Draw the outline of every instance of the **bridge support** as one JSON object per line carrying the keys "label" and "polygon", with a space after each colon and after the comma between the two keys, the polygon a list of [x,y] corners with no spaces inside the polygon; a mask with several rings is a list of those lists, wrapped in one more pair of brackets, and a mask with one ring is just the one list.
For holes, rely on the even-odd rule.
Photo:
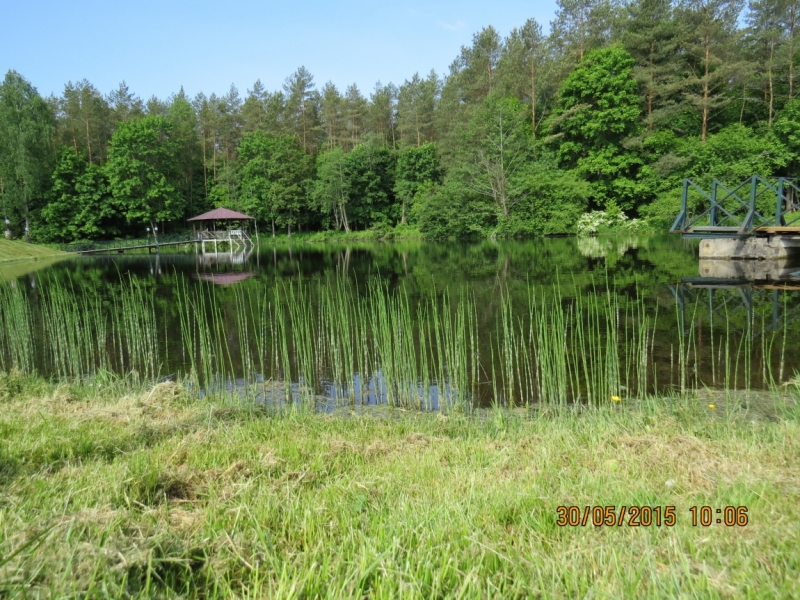
{"label": "bridge support", "polygon": [[700,259],[784,259],[800,255],[800,236],[754,236],[747,238],[720,238],[704,239],[700,242],[699,255]]}
{"label": "bridge support", "polygon": [[702,278],[725,280],[770,281],[784,281],[791,278],[800,267],[797,261],[789,259],[781,259],[761,261],[757,260],[732,260],[700,259],[699,264],[699,273]]}

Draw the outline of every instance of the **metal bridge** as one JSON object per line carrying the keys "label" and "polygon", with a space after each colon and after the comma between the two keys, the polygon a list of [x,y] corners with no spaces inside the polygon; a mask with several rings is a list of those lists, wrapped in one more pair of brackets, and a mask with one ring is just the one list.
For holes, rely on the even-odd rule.
{"label": "metal bridge", "polygon": [[169,235],[161,235],[156,238],[152,236],[146,238],[105,241],[91,241],[66,244],[60,247],[61,251],[83,254],[95,254],[124,253],[125,251],[146,249],[150,251],[164,247],[188,244],[196,242],[195,238],[191,232],[186,232]]}
{"label": "metal bridge", "polygon": [[717,180],[712,180],[710,192],[689,179],[684,179],[681,210],[670,230],[671,233],[681,233],[684,237],[705,238],[745,238],[763,236],[789,236],[800,235],[800,189],[793,179],[781,177],[769,178],[754,175],[732,188]]}

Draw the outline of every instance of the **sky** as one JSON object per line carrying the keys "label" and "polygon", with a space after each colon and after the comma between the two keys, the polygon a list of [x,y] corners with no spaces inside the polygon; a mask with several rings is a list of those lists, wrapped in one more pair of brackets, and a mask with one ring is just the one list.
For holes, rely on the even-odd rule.
{"label": "sky", "polygon": [[519,0],[463,0],[394,2],[373,0],[231,1],[183,0],[73,0],[0,0],[0,21],[4,23],[0,44],[0,70],[16,69],[45,96],[62,93],[66,82],[87,79],[101,92],[107,95],[124,79],[131,91],[144,100],[154,95],[164,100],[182,87],[190,97],[199,92],[225,94],[234,83],[243,96],[258,78],[270,92],[281,88],[286,78],[302,65],[312,73],[317,90],[330,80],[342,90],[353,82],[368,96],[377,82],[401,84],[418,72],[423,76],[433,69],[443,76],[463,45],[470,45],[474,33],[491,24],[503,37],[530,18],[537,18],[546,33],[556,11],[556,0],[525,1]]}

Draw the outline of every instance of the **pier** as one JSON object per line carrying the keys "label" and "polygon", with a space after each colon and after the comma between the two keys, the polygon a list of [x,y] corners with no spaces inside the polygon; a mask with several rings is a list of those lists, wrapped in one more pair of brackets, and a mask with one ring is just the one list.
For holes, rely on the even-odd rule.
{"label": "pier", "polygon": [[[60,250],[81,254],[122,254],[127,251],[145,250],[158,252],[164,247],[194,244],[195,252],[203,254],[220,254],[220,244],[223,252],[232,257],[251,253],[256,244],[242,224],[253,222],[257,241],[257,224],[254,218],[225,208],[218,208],[188,220],[192,225],[192,232],[185,232],[169,235],[150,235],[143,239],[136,239],[80,242],[62,245]],[[223,223],[224,227],[217,228],[217,223]]]}

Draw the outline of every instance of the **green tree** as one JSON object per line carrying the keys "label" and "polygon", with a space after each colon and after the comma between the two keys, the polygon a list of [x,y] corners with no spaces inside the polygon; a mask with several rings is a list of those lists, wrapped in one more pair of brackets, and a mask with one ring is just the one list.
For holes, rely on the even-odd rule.
{"label": "green tree", "polygon": [[111,108],[106,100],[94,86],[84,79],[75,84],[70,82],[65,87],[63,95],[57,102],[60,136],[62,144],[72,146],[75,151],[85,154],[89,163],[101,163],[106,160],[108,144],[112,133],[113,115]]}
{"label": "green tree", "polygon": [[131,92],[125,81],[122,81],[116,90],[112,91],[109,95],[108,100],[111,112],[111,121],[115,128],[117,124],[134,118],[138,118],[144,115],[144,106],[142,102],[135,94]]}
{"label": "green tree", "polygon": [[194,109],[181,88],[179,94],[172,99],[168,112],[168,120],[171,124],[171,138],[176,148],[175,162],[179,175],[178,186],[184,198],[190,214],[194,212],[194,208],[198,198],[202,200],[205,194],[200,181],[202,165],[201,160],[201,150],[198,133],[198,120]]}
{"label": "green tree", "polygon": [[395,201],[393,189],[396,164],[394,154],[372,135],[345,155],[346,188],[349,192],[348,209],[350,227],[360,225],[365,228],[380,225],[393,225],[399,220],[400,210]]}
{"label": "green tree", "polygon": [[645,114],[644,119],[648,131],[653,131],[657,124],[661,124],[673,117],[680,108],[680,92],[683,66],[680,53],[681,45],[686,36],[685,28],[680,20],[674,18],[672,0],[639,0],[626,5],[627,19],[622,39],[625,48],[635,61],[634,74],[644,97]]}
{"label": "green tree", "polygon": [[332,217],[334,227],[338,230],[343,228],[347,232],[351,231],[347,211],[347,206],[350,195],[350,187],[346,164],[346,156],[341,148],[337,147],[320,154],[317,160],[317,171],[312,190],[312,196],[318,210],[324,215]]}
{"label": "green tree", "polygon": [[732,98],[728,92],[731,82],[740,76],[744,65],[736,53],[737,43],[741,36],[737,26],[738,19],[743,7],[743,0],[687,0],[682,6],[678,16],[685,22],[690,34],[685,45],[685,58],[688,68],[688,76],[685,82],[685,96],[689,105],[699,112],[701,140],[706,140],[714,113],[730,102]]}
{"label": "green tree", "polygon": [[18,222],[23,222],[26,240],[29,236],[31,226],[30,215],[42,202],[48,187],[53,164],[52,138],[55,132],[54,116],[49,106],[39,95],[35,88],[16,71],[10,70],[0,85],[0,191],[3,203],[4,218],[10,220],[15,228]]}
{"label": "green tree", "polygon": [[531,131],[534,138],[542,116],[540,104],[542,98],[548,98],[553,95],[553,87],[548,80],[553,65],[549,58],[550,49],[547,39],[543,34],[541,25],[534,19],[529,19],[522,28],[513,30],[506,41],[503,55],[497,68],[501,73],[506,94],[529,103],[531,115]]}
{"label": "green tree", "polygon": [[610,38],[611,21],[613,16],[612,5],[608,0],[557,0],[558,8],[556,12],[556,18],[551,27],[551,36],[560,48],[562,54],[568,56],[570,64],[575,64],[583,60],[584,56],[588,51],[601,45]]}
{"label": "green tree", "polygon": [[286,79],[283,88],[286,94],[286,116],[293,125],[293,133],[301,140],[304,151],[309,152],[313,146],[313,132],[317,125],[317,108],[313,100],[313,89],[315,85],[311,73],[302,65],[293,75]]}
{"label": "green tree", "polygon": [[396,196],[401,202],[402,206],[400,223],[406,224],[408,208],[413,202],[417,195],[424,189],[428,189],[431,184],[437,184],[441,183],[443,173],[441,167],[436,146],[432,143],[425,143],[418,147],[410,146],[405,148],[400,151],[397,158],[397,169],[394,189]]}
{"label": "green tree", "polygon": [[64,147],[61,151],[52,178],[52,186],[48,196],[48,202],[41,210],[42,223],[39,229],[39,235],[44,239],[52,241],[67,242],[116,235],[119,231],[114,225],[117,215],[111,195],[105,170],[97,164],[89,163],[85,157],[75,153],[74,149]]}
{"label": "green tree", "polygon": [[497,209],[488,198],[477,193],[465,185],[463,177],[451,176],[444,181],[442,186],[426,189],[419,194],[413,207],[413,216],[421,232],[429,239],[452,239],[486,237],[497,228]]}
{"label": "green tree", "polygon": [[432,72],[427,79],[422,79],[416,72],[410,81],[406,81],[400,88],[398,94],[398,127],[400,135],[400,141],[402,145],[414,145],[418,146],[427,141],[434,141],[434,120],[435,102],[439,87],[437,76]]}
{"label": "green tree", "polygon": [[172,123],[163,116],[148,116],[141,119],[120,124],[112,137],[106,169],[112,194],[119,211],[131,223],[147,225],[154,231],[157,224],[176,220],[184,216],[186,202],[178,187],[179,174],[176,157],[178,152],[178,145],[172,136]]}
{"label": "green tree", "polygon": [[785,0],[754,0],[749,3],[747,17],[747,22],[749,26],[748,40],[753,48],[758,67],[757,71],[760,87],[766,100],[768,126],[772,125],[773,118],[777,109],[775,105],[777,90],[777,71],[780,67],[779,60],[784,54],[780,51],[784,41],[783,28],[781,23],[784,11]]}
{"label": "green tree", "polygon": [[542,153],[536,160],[526,164],[524,168],[518,176],[518,186],[523,190],[508,222],[501,232],[508,237],[574,233],[576,224],[579,218],[587,209],[592,193],[592,186],[572,171],[566,171],[558,168],[556,157],[549,153]]}
{"label": "green tree", "polygon": [[530,126],[526,119],[526,110],[518,100],[489,97],[474,114],[462,136],[462,165],[457,172],[464,185],[475,193],[491,198],[498,215],[498,222],[505,223],[509,220],[513,207],[520,198],[521,191],[518,185],[517,175],[531,156]]}
{"label": "green tree", "polygon": [[617,46],[589,52],[562,85],[559,104],[554,114],[551,126],[554,135],[550,140],[557,143],[557,151],[562,167],[574,169],[579,176],[593,184],[595,201],[601,205],[613,200],[626,210],[634,208],[637,202],[636,171],[641,162],[635,153],[626,149],[622,141],[639,131],[640,101],[637,91],[637,83],[633,76],[634,61],[624,49]]}
{"label": "green tree", "polygon": [[359,143],[361,137],[365,132],[365,122],[367,114],[367,101],[360,92],[355,84],[351,84],[346,90],[343,100],[343,106],[345,117],[346,129],[349,140],[350,147],[353,147]]}
{"label": "green tree", "polygon": [[398,91],[393,84],[383,86],[378,82],[371,96],[368,110],[369,116],[369,129],[383,140],[385,145],[392,148],[397,147],[396,130],[396,107]]}
{"label": "green tree", "polygon": [[345,119],[343,115],[343,100],[337,88],[332,82],[328,82],[323,87],[320,99],[320,113],[325,141],[323,146],[330,151],[344,142],[344,127]]}
{"label": "green tree", "polygon": [[301,141],[295,136],[273,136],[261,130],[244,135],[238,148],[241,166],[241,205],[251,215],[263,221],[270,221],[274,225],[286,226],[290,233],[292,227],[307,222],[309,214],[308,188],[313,166],[313,157],[306,154]]}
{"label": "green tree", "polygon": [[260,80],[254,82],[253,89],[248,89],[248,94],[242,106],[241,114],[242,122],[242,128],[245,133],[263,129],[266,123],[266,108],[270,95]]}

